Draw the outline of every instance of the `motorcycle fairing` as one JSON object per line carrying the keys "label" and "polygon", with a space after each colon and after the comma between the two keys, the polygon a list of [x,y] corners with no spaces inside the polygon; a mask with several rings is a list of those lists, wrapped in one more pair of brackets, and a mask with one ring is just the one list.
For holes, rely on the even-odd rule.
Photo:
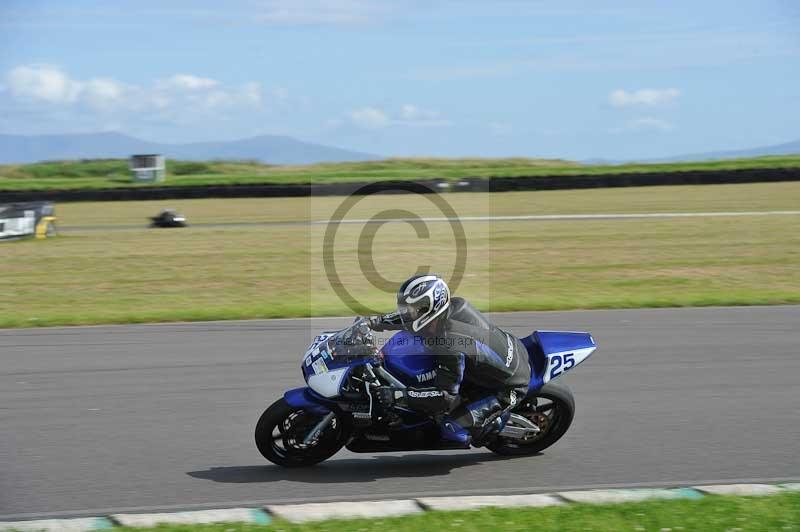
{"label": "motorcycle fairing", "polygon": [[581,332],[544,331],[535,331],[529,336],[521,339],[528,352],[532,370],[531,379],[528,389],[529,394],[538,389],[546,383],[577,365],[590,356],[596,349],[596,344],[590,333]]}
{"label": "motorcycle fairing", "polygon": [[363,364],[365,360],[353,362],[346,358],[336,357],[332,354],[327,342],[335,333],[326,332],[317,336],[304,355],[301,367],[304,378],[311,389],[318,394],[327,398],[333,398],[341,395],[341,389],[346,381],[352,367]]}
{"label": "motorcycle fairing", "polygon": [[309,387],[319,394],[327,398],[331,398],[339,396],[343,385],[350,370],[349,366],[327,371],[324,373],[309,376],[307,380]]}
{"label": "motorcycle fairing", "polygon": [[328,414],[331,410],[328,405],[332,406],[337,403],[329,401],[315,393],[309,387],[302,387],[289,390],[284,393],[284,399],[291,407],[308,411],[320,415]]}
{"label": "motorcycle fairing", "polygon": [[331,398],[338,396],[349,372],[351,366],[347,364],[337,364],[329,354],[326,348],[313,355],[307,355],[304,359],[302,366],[302,371],[305,379],[310,388],[324,397]]}
{"label": "motorcycle fairing", "polygon": [[400,331],[391,337],[381,350],[384,357],[384,364],[387,370],[407,386],[418,385],[433,381],[436,375],[435,355],[427,348],[422,338],[405,331]]}

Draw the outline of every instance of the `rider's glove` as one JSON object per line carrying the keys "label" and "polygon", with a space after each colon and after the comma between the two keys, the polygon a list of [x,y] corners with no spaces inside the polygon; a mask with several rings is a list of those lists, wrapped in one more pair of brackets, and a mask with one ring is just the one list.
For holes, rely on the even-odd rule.
{"label": "rider's glove", "polygon": [[405,398],[405,394],[403,390],[397,389],[390,386],[382,386],[377,388],[377,397],[380,403],[386,408],[390,407],[396,403],[401,401]]}
{"label": "rider's glove", "polygon": [[369,327],[372,330],[378,332],[384,331],[385,329],[383,322],[383,316],[372,316],[367,318]]}
{"label": "rider's glove", "polygon": [[341,338],[343,344],[349,346],[364,344],[367,345],[373,345],[374,341],[369,324],[369,320],[366,318],[356,318],[353,323],[344,333]]}

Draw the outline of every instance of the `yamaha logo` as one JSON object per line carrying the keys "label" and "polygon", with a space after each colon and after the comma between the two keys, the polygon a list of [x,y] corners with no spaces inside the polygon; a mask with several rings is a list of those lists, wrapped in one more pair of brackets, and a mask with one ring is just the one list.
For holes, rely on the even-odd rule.
{"label": "yamaha logo", "polygon": [[436,377],[436,370],[432,370],[415,376],[420,383],[432,380]]}

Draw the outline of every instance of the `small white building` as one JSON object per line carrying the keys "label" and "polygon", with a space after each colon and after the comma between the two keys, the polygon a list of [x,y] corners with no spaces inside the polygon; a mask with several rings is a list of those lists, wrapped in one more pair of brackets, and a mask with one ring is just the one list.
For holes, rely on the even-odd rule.
{"label": "small white building", "polygon": [[166,172],[165,157],[159,154],[136,154],[130,156],[129,163],[129,168],[135,182],[160,182],[164,180]]}

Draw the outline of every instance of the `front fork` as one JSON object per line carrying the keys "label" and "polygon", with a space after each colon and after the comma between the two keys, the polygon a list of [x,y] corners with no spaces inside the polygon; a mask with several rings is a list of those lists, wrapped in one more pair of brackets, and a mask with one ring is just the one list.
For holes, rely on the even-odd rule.
{"label": "front fork", "polygon": [[329,427],[336,415],[332,410],[321,419],[309,432],[304,439],[303,444],[308,445],[316,441],[325,430]]}
{"label": "front fork", "polygon": [[[321,420],[311,429],[304,439],[304,444],[309,444],[318,439],[321,435],[331,424],[336,416],[334,409],[336,402],[320,396],[308,388],[297,388],[285,392],[284,398],[290,406],[323,416]],[[391,385],[397,388],[407,388],[404,384],[381,366],[373,367],[371,363],[366,363],[366,369],[373,382],[364,381],[369,402],[369,411],[366,415],[366,419],[372,419],[374,399],[370,388],[382,385],[380,377]],[[358,412],[354,412],[352,416],[357,417]]]}

